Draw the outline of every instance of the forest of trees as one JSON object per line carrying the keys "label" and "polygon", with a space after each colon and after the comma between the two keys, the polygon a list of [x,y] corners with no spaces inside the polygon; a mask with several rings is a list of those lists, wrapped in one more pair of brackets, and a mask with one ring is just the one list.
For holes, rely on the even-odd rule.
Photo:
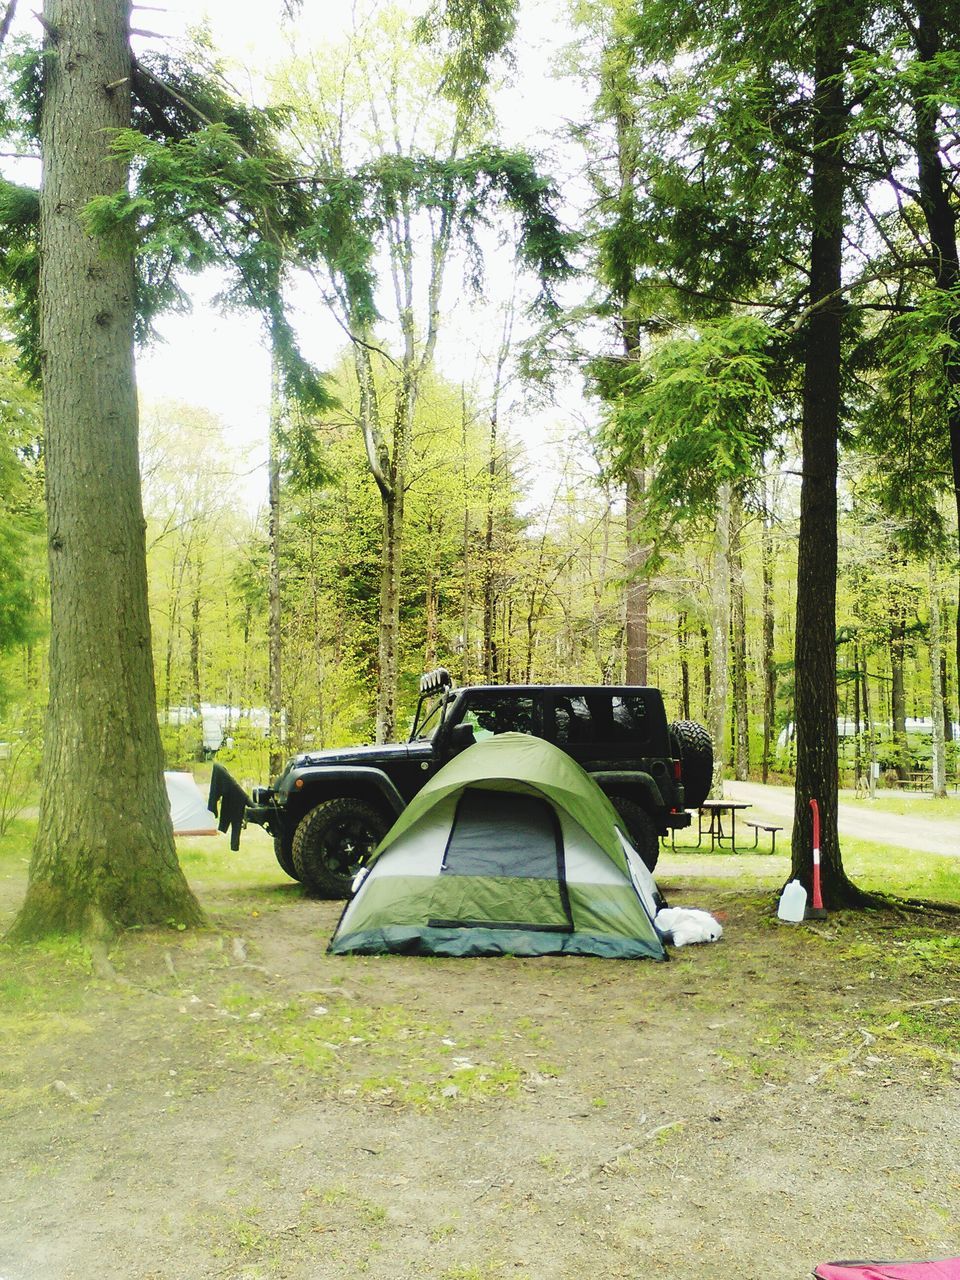
{"label": "forest of trees", "polygon": [[[39,744],[39,712],[48,707],[40,825],[25,932],[135,921],[149,892],[154,920],[195,918],[160,813],[103,830],[75,796],[95,790],[99,810],[146,775],[199,758],[201,705],[234,707],[232,759],[259,782],[293,749],[405,735],[420,672],[443,664],[462,682],[634,682],[660,685],[671,713],[709,724],[722,776],[796,779],[795,871],[806,867],[810,796],[821,802],[827,896],[852,901],[836,834],[837,783],[930,768],[936,792],[956,778],[960,732],[958,511],[960,507],[959,4],[937,1],[697,5],[660,0],[581,0],[570,5],[554,73],[579,111],[554,138],[518,147],[498,113],[504,87],[522,77],[522,2],[482,0],[355,8],[353,29],[316,48],[298,42],[298,6],[276,6],[296,52],[270,72],[261,102],[245,101],[204,39],[175,53],[156,41],[131,54],[129,4],[47,0],[41,25],[6,6],[4,124],[9,153],[43,158],[40,194],[19,172],[0,182],[0,281],[7,308],[0,367],[0,741]],[[271,358],[269,464],[259,509],[237,501],[244,462],[227,422],[177,396],[135,408],[132,351],[200,269],[219,273],[225,306],[257,314]],[[50,905],[104,849],[132,842],[128,887],[96,888],[78,909]],[[318,369],[305,357],[289,301],[294,288],[343,338]],[[105,28],[114,42],[103,66],[63,60],[63,48],[103,50]],[[137,564],[146,565],[150,626],[138,615]],[[68,843],[84,845],[66,878],[57,868]],[[268,734],[239,713],[267,708]]]}

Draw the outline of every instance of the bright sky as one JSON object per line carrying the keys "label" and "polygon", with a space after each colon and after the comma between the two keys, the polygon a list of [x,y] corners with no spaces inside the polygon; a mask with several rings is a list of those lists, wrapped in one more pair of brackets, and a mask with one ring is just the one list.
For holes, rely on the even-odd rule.
{"label": "bright sky", "polygon": [[[194,305],[190,315],[163,317],[156,327],[165,341],[142,353],[137,368],[143,400],[176,399],[208,408],[224,421],[239,450],[248,454],[250,473],[244,487],[246,505],[253,511],[265,499],[265,467],[270,360],[256,318],[222,314],[211,304],[219,283],[204,277],[189,283]],[[240,66],[234,80],[256,93],[261,72],[290,53],[292,42],[310,44],[337,38],[350,24],[354,0],[305,0],[293,30],[278,23],[279,0],[169,0],[162,11],[136,10],[133,24],[174,40],[192,25],[209,22],[215,47]],[[565,31],[565,0],[530,0],[522,7],[523,19],[517,50],[519,72],[513,84],[503,91],[498,104],[505,142],[548,148],[550,135],[560,128],[565,112],[573,112],[570,82],[562,86],[548,74],[558,43],[558,33]],[[457,314],[445,318],[446,336],[437,354],[443,374],[458,382],[475,378],[481,348],[493,351],[498,334],[462,299]],[[297,326],[308,354],[322,367],[330,367],[344,343],[343,333],[307,290],[298,296]],[[558,414],[556,410],[506,422],[508,427],[541,452],[551,453],[544,443],[558,434]],[[551,482],[541,469],[537,497],[544,500]],[[163,5],[164,0],[146,0],[149,5]],[[156,39],[142,41],[156,48]]]}

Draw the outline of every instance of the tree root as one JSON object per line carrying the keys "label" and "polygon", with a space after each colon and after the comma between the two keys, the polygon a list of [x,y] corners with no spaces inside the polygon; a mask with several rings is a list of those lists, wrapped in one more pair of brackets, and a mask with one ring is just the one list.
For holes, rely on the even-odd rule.
{"label": "tree root", "polygon": [[[882,892],[863,890],[846,878],[844,884],[835,887],[829,895],[824,894],[824,906],[831,913],[843,910],[860,911],[892,911],[908,917],[926,914],[954,917],[960,914],[960,904],[941,901],[899,896]],[[782,888],[775,894],[775,902],[779,900]],[[809,895],[811,886],[805,885]]]}

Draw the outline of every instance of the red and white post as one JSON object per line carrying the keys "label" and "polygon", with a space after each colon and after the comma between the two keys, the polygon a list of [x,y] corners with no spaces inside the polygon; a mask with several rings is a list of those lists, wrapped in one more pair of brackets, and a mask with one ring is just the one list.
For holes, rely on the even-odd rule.
{"label": "red and white post", "polygon": [[806,912],[807,917],[816,919],[825,918],[827,913],[823,905],[821,890],[820,867],[821,858],[820,849],[820,819],[818,801],[812,798],[809,803],[812,810],[813,820],[813,862],[812,901]]}

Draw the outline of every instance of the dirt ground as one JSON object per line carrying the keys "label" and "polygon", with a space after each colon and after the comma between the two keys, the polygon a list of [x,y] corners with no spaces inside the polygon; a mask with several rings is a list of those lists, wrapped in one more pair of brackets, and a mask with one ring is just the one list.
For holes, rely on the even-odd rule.
{"label": "dirt ground", "polygon": [[[801,926],[777,925],[770,905],[787,863],[778,858],[738,858],[736,881],[705,857],[664,857],[658,879],[673,904],[707,906],[724,921],[721,943],[676,951],[668,964],[562,959],[444,960],[328,957],[324,952],[340,906],[308,900],[271,862],[268,844],[247,840],[239,860],[193,841],[183,858],[209,914],[210,930],[128,933],[110,954],[115,974],[91,972],[89,957],[74,943],[0,952],[0,1277],[4,1280],[173,1280],[211,1277],[410,1280],[570,1280],[574,1277],[803,1277],[819,1259],[851,1257],[934,1257],[960,1253],[960,921],[843,915]],[[19,859],[0,863],[0,931],[8,924],[23,893],[25,868]]]}

